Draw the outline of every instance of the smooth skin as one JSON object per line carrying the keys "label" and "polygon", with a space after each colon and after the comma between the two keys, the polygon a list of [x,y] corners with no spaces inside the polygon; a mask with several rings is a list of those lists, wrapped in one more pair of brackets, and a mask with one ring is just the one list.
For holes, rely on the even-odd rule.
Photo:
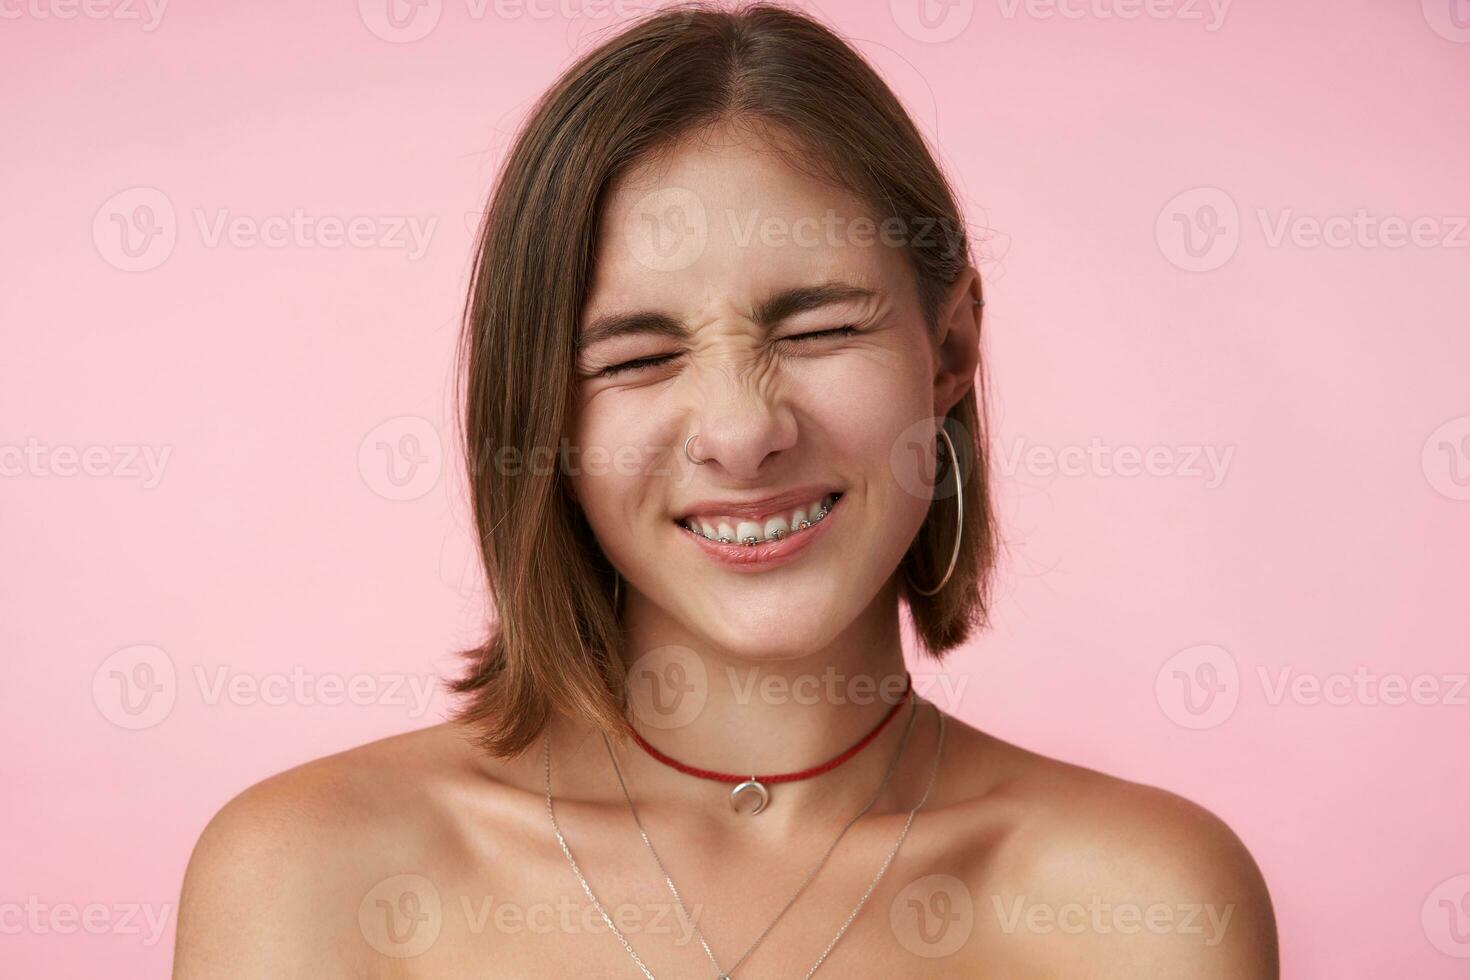
{"label": "smooth skin", "polygon": [[[710,768],[737,772],[797,770],[835,755],[870,729],[889,707],[856,679],[903,675],[895,570],[929,507],[895,472],[891,453],[921,421],[945,414],[972,386],[979,352],[978,276],[972,267],[952,287],[929,334],[903,252],[852,229],[868,208],[846,192],[785,165],[766,134],[730,125],[706,132],[622,178],[610,195],[582,328],[633,313],[660,313],[665,328],[587,344],[580,354],[574,443],[645,465],[579,467],[571,484],[603,549],[621,573],[627,662],[649,703],[667,704],[676,682],[697,688],[699,707],[662,728],[634,702],[634,724],[665,753]],[[489,758],[454,721],[319,759],[250,787],[217,813],[198,841],[183,885],[175,978],[639,976],[638,968],[589,907],[546,817],[542,744],[509,761]],[[819,977],[1176,978],[1251,980],[1277,977],[1275,918],[1264,880],[1246,848],[1223,821],[1182,797],[1029,752],[949,717],[933,793],[890,868],[819,971]],[[800,977],[815,963],[868,887],[930,779],[943,700],[934,674],[915,668],[921,696],[906,744],[907,707],[858,757],[820,778],[775,786],[769,809],[755,817],[731,811],[725,786],[664,768],[631,743],[613,746],[642,820],[699,928],[726,969],[765,927],[848,819],[867,803],[900,747],[894,778],[736,977]],[[679,917],[630,816],[600,732],[560,716],[548,728],[557,818],[584,875],[654,976],[714,977],[704,950]],[[695,499],[752,499],[810,483],[844,490],[822,538],[781,568],[740,574],[705,557],[674,522]],[[839,283],[848,295],[762,324],[760,305],[786,290]],[[698,240],[684,251],[652,248],[646,239],[673,217]],[[691,432],[702,468],[681,459]],[[704,215],[689,225],[691,199]]]}

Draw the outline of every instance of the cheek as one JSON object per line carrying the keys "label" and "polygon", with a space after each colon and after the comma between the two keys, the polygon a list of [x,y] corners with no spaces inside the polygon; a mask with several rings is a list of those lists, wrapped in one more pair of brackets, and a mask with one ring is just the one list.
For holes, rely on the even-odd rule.
{"label": "cheek", "polygon": [[924,359],[902,350],[874,349],[836,358],[813,375],[808,386],[808,404],[822,419],[822,428],[833,428],[846,434],[845,444],[861,450],[861,457],[876,462],[887,459],[889,448],[905,429],[931,414],[932,392]]}
{"label": "cheek", "polygon": [[928,515],[932,497],[933,449],[933,392],[926,359],[909,350],[904,356],[884,357],[849,371],[842,384],[843,394],[833,394],[825,413],[825,425],[842,433],[841,451],[862,476],[870,554],[880,563],[897,563]]}
{"label": "cheek", "polygon": [[659,480],[670,464],[665,436],[656,428],[658,415],[626,392],[619,392],[620,397],[594,398],[580,408],[572,429],[566,463],[570,480],[582,507],[600,541],[607,542],[631,533],[631,524],[638,506],[660,499],[649,492],[649,482]]}
{"label": "cheek", "polygon": [[929,502],[926,482],[914,477],[933,465],[931,439],[927,439],[932,411],[932,392],[922,359],[887,357],[850,361],[822,384],[819,398],[809,405],[818,439],[829,441],[829,451],[862,481],[872,531],[878,535],[910,538],[927,513]]}

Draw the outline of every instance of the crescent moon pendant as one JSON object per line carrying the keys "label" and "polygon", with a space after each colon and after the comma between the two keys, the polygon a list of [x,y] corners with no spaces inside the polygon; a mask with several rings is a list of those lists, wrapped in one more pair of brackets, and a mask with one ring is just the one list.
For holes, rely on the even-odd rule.
{"label": "crescent moon pendant", "polygon": [[760,813],[769,803],[770,795],[769,790],[754,777],[735,786],[730,793],[731,808],[739,812],[741,796],[748,792],[756,793],[757,803],[753,810],[748,811],[750,816]]}

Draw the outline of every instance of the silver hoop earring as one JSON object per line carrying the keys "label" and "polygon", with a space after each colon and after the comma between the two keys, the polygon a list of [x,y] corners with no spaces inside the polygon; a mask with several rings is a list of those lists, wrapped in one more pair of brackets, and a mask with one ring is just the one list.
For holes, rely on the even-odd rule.
{"label": "silver hoop earring", "polygon": [[690,451],[690,445],[698,433],[689,436],[684,445],[684,453],[691,462],[696,465],[705,465],[707,460],[696,459]]}
{"label": "silver hoop earring", "polygon": [[909,578],[909,586],[916,592],[925,596],[936,595],[950,579],[956,566],[960,550],[964,520],[962,490],[959,462],[953,443],[942,423],[938,431],[946,446],[950,461],[950,467],[954,475],[956,489],[955,498],[957,510],[957,524],[953,549],[946,572],[936,586],[928,590],[919,587]]}

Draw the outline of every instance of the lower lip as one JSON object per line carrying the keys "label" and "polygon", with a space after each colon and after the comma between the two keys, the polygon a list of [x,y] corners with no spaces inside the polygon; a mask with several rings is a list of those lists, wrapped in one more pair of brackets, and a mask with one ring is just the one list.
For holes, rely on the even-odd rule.
{"label": "lower lip", "polygon": [[766,571],[790,562],[822,536],[840,509],[845,496],[831,506],[823,519],[805,530],[789,535],[782,540],[750,546],[722,543],[705,538],[676,524],[675,530],[708,557],[739,573],[750,573]]}

